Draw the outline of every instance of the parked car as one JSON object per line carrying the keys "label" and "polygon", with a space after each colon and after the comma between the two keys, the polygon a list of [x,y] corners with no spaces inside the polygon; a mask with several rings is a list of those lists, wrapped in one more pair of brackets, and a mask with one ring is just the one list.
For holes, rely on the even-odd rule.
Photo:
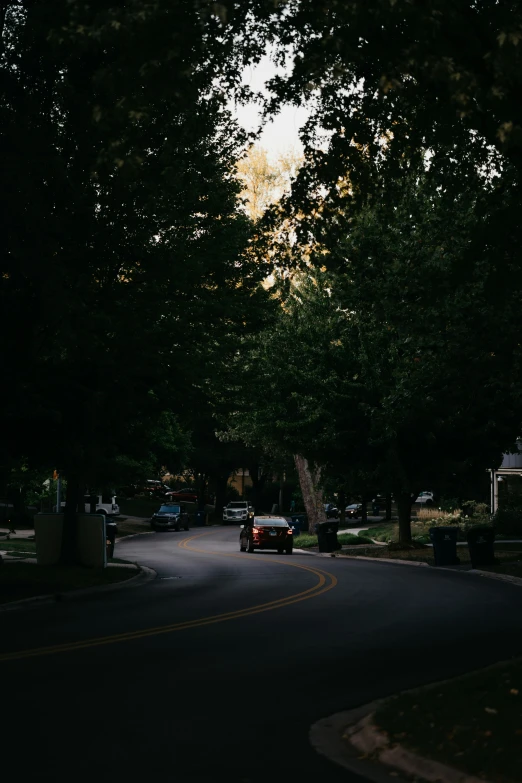
{"label": "parked car", "polygon": [[164,498],[167,492],[171,491],[171,488],[167,485],[158,480],[146,480],[146,481],[121,488],[118,494],[128,497],[133,497],[136,495],[147,495],[151,497],[155,497]]}
{"label": "parked car", "polygon": [[179,532],[182,528],[187,531],[189,530],[189,515],[181,504],[168,503],[160,506],[159,510],[152,515],[151,521],[151,525],[154,530],[166,530],[173,529]]}
{"label": "parked car", "polygon": [[419,494],[420,495],[416,498],[415,503],[419,504],[428,505],[433,505],[434,501],[434,492],[424,491]]}
{"label": "parked car", "polygon": [[[119,506],[116,502],[116,496],[103,494],[101,495],[93,495],[96,499],[96,505],[95,512],[98,514],[103,514],[107,516],[116,516],[120,514],[120,510]],[[86,494],[84,497],[84,513],[90,513],[91,505],[91,496]],[[60,504],[62,512],[65,509],[66,503],[64,499]],[[57,508],[53,505],[53,511],[56,512]]]}
{"label": "parked car", "polygon": [[362,503],[355,503],[347,506],[345,510],[346,517],[351,518],[356,518],[361,515],[362,511]]}
{"label": "parked car", "polygon": [[337,518],[339,515],[339,511],[337,507],[332,503],[326,503],[325,505],[324,503],[324,508],[326,515],[327,519],[332,518]]}
{"label": "parked car", "polygon": [[190,488],[185,488],[177,490],[170,490],[166,493],[166,497],[171,500],[183,501],[188,502],[197,502],[198,497],[197,493],[194,489]]}
{"label": "parked car", "polygon": [[246,501],[231,501],[223,510],[223,522],[225,523],[239,521],[245,521],[254,516],[254,508]]}
{"label": "parked car", "polygon": [[284,552],[287,554],[293,554],[293,534],[292,529],[288,523],[284,518],[263,516],[265,517],[254,517],[250,520],[248,520],[246,524],[241,526],[240,537],[240,552],[247,551],[251,553],[258,549],[275,549],[280,555]]}

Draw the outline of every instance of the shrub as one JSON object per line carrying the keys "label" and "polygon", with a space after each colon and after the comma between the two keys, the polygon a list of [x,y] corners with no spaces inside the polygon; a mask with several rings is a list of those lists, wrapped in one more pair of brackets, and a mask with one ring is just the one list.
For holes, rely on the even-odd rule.
{"label": "shrub", "polygon": [[458,498],[441,498],[439,502],[441,511],[443,511],[452,513],[455,508],[456,510],[459,506],[459,502]]}
{"label": "shrub", "polygon": [[492,518],[492,521],[495,532],[504,535],[522,536],[522,511],[512,508],[499,508]]}
{"label": "shrub", "polygon": [[461,513],[460,509],[455,508],[451,511],[446,511],[436,508],[423,508],[418,510],[416,516],[417,520],[433,520],[438,519],[447,521],[458,517]]}

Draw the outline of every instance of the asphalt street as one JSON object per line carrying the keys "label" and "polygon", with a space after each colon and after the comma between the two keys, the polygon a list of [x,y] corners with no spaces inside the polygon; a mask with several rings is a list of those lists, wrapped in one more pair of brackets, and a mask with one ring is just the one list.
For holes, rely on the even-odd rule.
{"label": "asphalt street", "polygon": [[25,779],[134,781],[142,778],[181,781],[245,783],[288,779],[299,781],[360,781],[316,754],[308,744],[309,726],[318,719],[409,687],[452,676],[522,652],[522,589],[505,583],[451,571],[296,554],[240,553],[236,526],[148,535],[119,542],[116,555],[154,568],[159,578],[144,586],[0,616],[0,701],[3,715],[4,767],[9,757]]}

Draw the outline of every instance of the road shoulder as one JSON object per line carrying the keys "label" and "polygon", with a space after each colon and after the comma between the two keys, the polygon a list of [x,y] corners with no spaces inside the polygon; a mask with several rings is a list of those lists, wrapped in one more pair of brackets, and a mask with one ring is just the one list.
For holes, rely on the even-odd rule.
{"label": "road shoulder", "polygon": [[[67,590],[62,590],[51,593],[37,595],[0,604],[0,613],[10,611],[29,609],[41,606],[46,606],[60,602],[73,601],[102,593],[107,594],[131,588],[142,587],[155,579],[157,575],[153,569],[137,564],[109,564],[109,567],[137,571],[134,575],[125,578],[121,581],[115,581],[111,583],[82,588]],[[31,558],[24,560],[4,560],[2,568],[10,568],[17,563],[23,562],[35,565],[36,559]]]}

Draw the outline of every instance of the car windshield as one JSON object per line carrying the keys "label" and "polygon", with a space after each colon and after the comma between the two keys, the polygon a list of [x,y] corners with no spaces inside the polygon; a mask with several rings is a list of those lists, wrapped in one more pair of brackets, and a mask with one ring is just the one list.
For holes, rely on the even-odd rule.
{"label": "car windshield", "polygon": [[160,512],[167,513],[179,513],[180,509],[180,505],[162,505],[159,510]]}
{"label": "car windshield", "polygon": [[280,519],[266,520],[255,519],[255,527],[271,527],[275,526],[284,527],[288,527],[288,523],[284,520]]}
{"label": "car windshield", "polygon": [[227,507],[232,509],[237,508],[246,508],[248,503],[244,502],[230,502]]}

